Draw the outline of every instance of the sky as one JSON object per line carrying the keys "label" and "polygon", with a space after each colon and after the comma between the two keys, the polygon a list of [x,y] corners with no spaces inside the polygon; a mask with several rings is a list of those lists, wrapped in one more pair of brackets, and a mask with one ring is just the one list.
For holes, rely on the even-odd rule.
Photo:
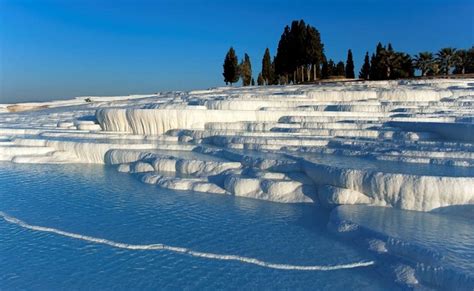
{"label": "sky", "polygon": [[125,0],[0,0],[0,103],[53,100],[89,95],[123,95],[135,93],[151,93],[160,91],[200,89],[224,85],[222,74],[223,61],[228,48],[233,45],[240,59],[246,52],[250,55],[255,80],[260,70],[262,57],[266,46],[274,54],[284,27],[294,20],[303,19],[320,31],[328,58],[345,61],[348,49],[352,48],[357,74],[366,51],[372,52],[379,41],[383,43],[391,42],[394,49],[413,54],[423,51],[436,51],[443,47],[470,48],[474,43],[474,0],[361,0],[357,1],[341,0],[242,1],[188,0],[175,1]]}

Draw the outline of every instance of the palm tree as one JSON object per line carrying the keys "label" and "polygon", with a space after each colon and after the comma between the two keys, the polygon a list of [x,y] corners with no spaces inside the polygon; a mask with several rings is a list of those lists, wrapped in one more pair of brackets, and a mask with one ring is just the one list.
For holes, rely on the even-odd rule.
{"label": "palm tree", "polygon": [[433,55],[431,52],[421,52],[417,55],[415,55],[414,59],[413,64],[415,68],[420,70],[422,76],[426,76],[428,72],[428,71],[433,69],[434,60]]}
{"label": "palm tree", "polygon": [[456,58],[455,69],[453,73],[458,74],[465,74],[466,72],[466,67],[468,67],[469,66],[470,58],[467,50],[461,49],[463,50],[458,50],[456,53]]}
{"label": "palm tree", "polygon": [[380,64],[384,69],[384,79],[391,79],[393,74],[394,69],[396,66],[400,61],[400,55],[393,51],[389,43],[389,49],[383,49],[380,53],[381,58],[380,59]]}
{"label": "palm tree", "polygon": [[413,61],[410,55],[405,53],[397,52],[398,57],[399,61],[396,65],[393,76],[395,78],[407,78],[412,77],[414,76],[414,72]]}
{"label": "palm tree", "polygon": [[452,67],[456,64],[457,60],[456,49],[454,48],[443,48],[436,54],[437,58],[441,71],[442,72],[446,75],[448,75]]}
{"label": "palm tree", "polygon": [[428,76],[436,76],[440,74],[440,67],[438,62],[436,61],[435,61],[430,69],[428,70],[427,75]]}

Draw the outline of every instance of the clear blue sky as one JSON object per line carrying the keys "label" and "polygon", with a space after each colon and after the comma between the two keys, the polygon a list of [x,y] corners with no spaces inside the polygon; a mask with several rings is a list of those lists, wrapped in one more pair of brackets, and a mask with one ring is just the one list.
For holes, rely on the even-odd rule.
{"label": "clear blue sky", "polygon": [[35,0],[0,0],[0,103],[63,98],[84,95],[106,95],[155,92],[165,90],[183,90],[224,85],[222,78],[222,65],[225,54],[230,46],[234,46],[240,58],[246,52],[251,56],[255,77],[260,69],[262,55],[267,46],[274,55],[283,27],[295,19],[303,19],[320,31],[328,57],[338,60],[345,60],[348,47],[353,50],[357,72],[366,50],[372,51],[378,41],[386,42],[391,41],[395,49],[413,53],[426,50],[435,51],[442,47],[468,48],[474,44],[474,0],[418,0],[300,1],[197,1],[67,0],[57,1]]}

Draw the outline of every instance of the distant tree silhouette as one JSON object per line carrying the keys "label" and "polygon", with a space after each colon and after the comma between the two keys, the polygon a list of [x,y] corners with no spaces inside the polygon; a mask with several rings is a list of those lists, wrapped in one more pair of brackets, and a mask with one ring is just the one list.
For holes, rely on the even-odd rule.
{"label": "distant tree silhouette", "polygon": [[474,73],[474,47],[472,47],[467,51],[468,59],[468,60],[465,73]]}
{"label": "distant tree silhouette", "polygon": [[266,48],[262,61],[262,70],[261,74],[264,80],[265,84],[265,85],[269,85],[273,74],[272,73],[272,64],[270,52],[268,48]]}
{"label": "distant tree silhouette", "polygon": [[329,59],[328,64],[328,75],[329,77],[334,76],[337,74],[336,67],[336,66],[333,60],[331,59]]}
{"label": "distant tree silhouette", "polygon": [[389,43],[386,49],[385,46],[382,51],[381,58],[381,63],[380,63],[382,71],[381,72],[381,79],[391,79],[392,77],[393,71],[398,61],[400,56],[396,54],[392,47],[391,43]]}
{"label": "distant tree silhouette", "polygon": [[453,72],[455,74],[465,74],[469,65],[470,62],[472,62],[469,55],[468,50],[462,49],[461,50],[457,50],[456,55],[456,59],[455,68]]}
{"label": "distant tree silhouette", "polygon": [[291,81],[294,83],[299,83],[307,81],[316,80],[320,72],[320,65],[323,60],[323,55],[324,47],[321,41],[320,34],[318,30],[310,25],[306,25],[304,20],[291,22],[291,27],[286,26],[278,44],[277,53],[275,59],[275,79],[286,81]]}
{"label": "distant tree silhouette", "polygon": [[279,79],[276,73],[275,72],[275,58],[273,58],[273,60],[271,64],[270,71],[269,84],[274,85],[280,84],[279,83]]}
{"label": "distant tree silhouette", "polygon": [[275,57],[275,68],[276,74],[286,76],[287,80],[290,79],[289,74],[293,72],[292,64],[292,60],[290,43],[291,39],[290,30],[289,25],[285,26],[283,34],[281,36],[277,49],[277,53]]}
{"label": "distant tree silhouette", "polygon": [[[296,20],[285,26],[277,46],[276,55],[272,58],[269,48],[266,48],[262,59],[262,69],[255,81],[252,77],[252,71],[250,57],[246,53],[240,65],[233,47],[228,50],[224,63],[224,82],[232,84],[242,78],[242,86],[254,85],[256,80],[258,85],[286,84],[291,83],[296,84],[314,81],[319,78],[326,79],[335,76],[344,76],[349,79],[355,78],[353,55],[351,48],[347,52],[347,58],[345,63],[341,61],[336,64],[333,60],[326,58],[320,33],[317,29],[301,20]],[[441,73],[447,75],[451,73],[458,74],[474,73],[474,46],[468,49],[442,48],[435,54],[428,52],[420,52],[412,58],[409,54],[394,49],[390,42],[385,46],[379,42],[373,53],[366,52],[363,63],[358,74],[359,79],[370,80],[385,80],[414,77],[415,68],[420,71],[422,76],[435,76]]]}
{"label": "distant tree silhouette", "polygon": [[415,68],[421,71],[421,76],[426,76],[430,70],[432,70],[435,63],[435,61],[431,52],[421,52],[415,56],[413,60],[413,64]]}
{"label": "distant tree silhouette", "polygon": [[334,75],[337,76],[345,76],[345,67],[343,62],[341,61],[337,63],[335,73]]}
{"label": "distant tree silhouette", "polygon": [[248,86],[251,84],[252,76],[252,70],[251,65],[250,58],[247,53],[245,53],[244,58],[241,63],[240,66],[240,74],[242,81],[242,85],[244,86]]}
{"label": "distant tree silhouette", "polygon": [[354,67],[354,65],[352,52],[349,48],[348,53],[345,68],[345,77],[348,78],[352,79],[355,78]]}
{"label": "distant tree silhouette", "polygon": [[379,42],[377,45],[375,54],[372,54],[370,63],[369,80],[384,80],[391,79],[412,77],[414,75],[414,71],[412,62],[411,58],[408,54],[394,51],[393,46],[389,43],[386,48]]}
{"label": "distant tree silhouette", "polygon": [[429,76],[435,76],[440,74],[440,67],[439,63],[435,60],[431,67],[428,70],[426,75]]}
{"label": "distant tree silhouette", "polygon": [[370,69],[370,63],[369,54],[370,53],[366,52],[363,65],[359,73],[359,78],[362,79],[367,80],[369,79]]}
{"label": "distant tree silhouette", "polygon": [[405,53],[398,52],[394,54],[398,57],[396,57],[396,61],[393,65],[391,72],[390,78],[393,79],[406,78],[410,78],[414,76],[414,70],[413,63],[412,59],[410,55]]}
{"label": "distant tree silhouette", "polygon": [[450,72],[452,68],[457,62],[458,57],[456,53],[456,49],[448,47],[449,48],[443,48],[436,54],[441,73],[448,75]]}
{"label": "distant tree silhouette", "polygon": [[239,69],[238,60],[234,50],[232,46],[226,55],[224,62],[223,69],[224,67],[223,77],[224,75],[224,81],[228,84],[232,85],[232,83],[236,83],[239,79]]}
{"label": "distant tree silhouette", "polygon": [[258,86],[261,86],[265,84],[265,81],[261,73],[258,74],[257,82]]}
{"label": "distant tree silhouette", "polygon": [[330,75],[330,73],[328,63],[325,58],[322,63],[321,74],[321,78],[324,79],[328,79]]}
{"label": "distant tree silhouette", "polygon": [[[320,72],[320,65],[323,58],[324,50],[324,46],[321,40],[320,32],[313,26],[307,25],[305,31],[306,31],[305,52],[305,57],[303,62],[301,65],[305,67],[307,72],[307,81],[314,81],[317,79]],[[304,23],[304,20],[299,21]]]}
{"label": "distant tree silhouette", "polygon": [[370,62],[370,69],[369,78],[372,80],[380,80],[384,79],[384,70],[382,62],[383,55],[385,50],[381,43],[379,41],[376,48],[376,52],[372,54]]}

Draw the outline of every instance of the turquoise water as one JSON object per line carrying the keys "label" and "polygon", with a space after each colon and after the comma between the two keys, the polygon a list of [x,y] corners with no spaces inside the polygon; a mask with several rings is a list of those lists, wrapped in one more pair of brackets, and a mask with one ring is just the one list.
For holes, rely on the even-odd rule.
{"label": "turquoise water", "polygon": [[[0,219],[0,289],[154,289],[158,288],[225,289],[249,288],[284,289],[363,289],[367,290],[396,289],[397,285],[378,274],[376,259],[373,255],[327,232],[328,212],[312,205],[290,205],[219,195],[165,190],[141,183],[130,175],[117,173],[113,168],[83,165],[17,165],[0,162],[0,211],[23,222]],[[157,244],[182,247],[195,252],[233,255],[286,266],[333,266],[337,270],[321,271],[281,270],[237,260],[196,257],[191,252],[179,253],[168,250],[147,250],[120,248],[123,244],[147,246]],[[375,265],[338,270],[341,265],[375,261]],[[87,238],[101,238],[119,244],[115,245],[99,243]],[[46,232],[41,227],[52,229],[57,232]]]}

